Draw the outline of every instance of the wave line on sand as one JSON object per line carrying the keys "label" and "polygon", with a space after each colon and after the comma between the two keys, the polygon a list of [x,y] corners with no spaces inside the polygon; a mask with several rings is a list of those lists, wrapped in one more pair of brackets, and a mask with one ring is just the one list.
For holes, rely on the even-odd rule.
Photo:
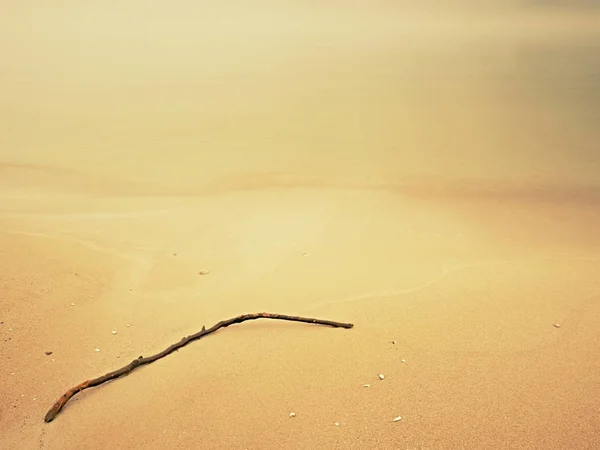
{"label": "wave line on sand", "polygon": [[141,264],[146,262],[144,258],[139,258],[128,253],[118,251],[116,249],[101,245],[88,240],[74,238],[70,236],[62,235],[55,235],[38,232],[17,231],[11,230],[0,230],[0,233],[12,235],[18,235],[30,237],[44,238],[46,239],[58,241],[64,241],[87,248],[88,249],[102,253],[108,254],[115,257]]}
{"label": "wave line on sand", "polygon": [[555,255],[539,258],[535,258],[529,261],[523,260],[480,260],[450,268],[442,269],[439,274],[420,284],[402,289],[394,290],[372,291],[335,300],[320,302],[302,310],[305,311],[313,311],[320,308],[328,306],[349,303],[378,298],[387,297],[397,297],[417,292],[422,290],[441,281],[445,278],[456,273],[480,267],[503,265],[521,264],[525,262],[538,262],[556,260],[574,260],[600,263],[600,258],[580,256]]}

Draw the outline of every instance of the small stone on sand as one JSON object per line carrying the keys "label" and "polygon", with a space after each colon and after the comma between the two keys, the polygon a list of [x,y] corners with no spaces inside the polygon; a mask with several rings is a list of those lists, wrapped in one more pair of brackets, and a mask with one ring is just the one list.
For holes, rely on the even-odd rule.
{"label": "small stone on sand", "polygon": [[378,376],[380,380],[384,380],[385,376],[383,374],[379,374]]}
{"label": "small stone on sand", "polygon": [[54,352],[50,351],[46,351],[45,354],[46,355],[48,356],[52,354]]}
{"label": "small stone on sand", "polygon": [[290,412],[289,417],[291,418],[296,417],[296,414],[294,412]]}
{"label": "small stone on sand", "polygon": [[116,335],[117,333],[116,329],[115,331],[114,329],[111,333],[113,334],[111,335]]}
{"label": "small stone on sand", "polygon": [[397,422],[402,420],[402,416],[398,416],[394,418],[393,421],[393,422]]}
{"label": "small stone on sand", "polygon": [[559,323],[555,323],[552,325],[556,328],[560,328],[561,326],[561,324]]}

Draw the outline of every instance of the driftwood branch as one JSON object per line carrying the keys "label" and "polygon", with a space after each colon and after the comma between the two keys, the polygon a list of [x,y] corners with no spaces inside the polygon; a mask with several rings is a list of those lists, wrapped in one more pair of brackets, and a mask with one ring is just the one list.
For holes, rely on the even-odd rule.
{"label": "driftwood branch", "polygon": [[70,389],[61,396],[54,404],[47,413],[44,418],[45,422],[51,422],[71,398],[78,393],[86,389],[100,385],[108,381],[119,378],[128,374],[137,368],[155,361],[162,358],[194,341],[213,333],[220,329],[249,320],[261,319],[276,319],[290,321],[323,325],[348,329],[353,327],[353,324],[336,322],[325,320],[267,313],[258,313],[242,315],[226,320],[222,321],[207,329],[203,326],[201,330],[194,334],[183,338],[179,341],[161,352],[149,357],[139,357],[124,367],[94,379],[87,380]]}

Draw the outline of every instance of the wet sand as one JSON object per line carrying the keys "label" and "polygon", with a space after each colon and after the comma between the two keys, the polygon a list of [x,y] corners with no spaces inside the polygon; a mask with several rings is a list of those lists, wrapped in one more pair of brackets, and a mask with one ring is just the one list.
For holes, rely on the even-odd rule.
{"label": "wet sand", "polygon": [[[36,34],[13,25],[2,45],[9,53],[1,76],[3,97],[0,169],[0,447],[8,449],[185,448],[594,449],[600,439],[600,187],[594,105],[594,14],[573,13],[578,28],[544,11],[535,29],[499,20],[489,32],[422,11],[405,40],[392,21],[406,16],[380,5],[371,16],[352,9],[340,18],[327,9],[277,10],[277,21],[269,21],[265,6],[250,23],[218,9],[207,18],[202,9],[148,8],[142,21],[135,8],[55,11],[52,24],[41,9],[10,8],[12,23],[35,24]],[[161,350],[201,328],[238,314],[266,311],[355,323],[351,331],[276,321],[249,322],[220,331],[126,377],[75,396],[51,425],[42,421],[47,409],[69,387]],[[248,33],[228,34],[218,28],[231,22]],[[362,16],[362,35],[350,23]],[[199,31],[194,21],[217,24]],[[427,23],[455,24],[441,30]]]}

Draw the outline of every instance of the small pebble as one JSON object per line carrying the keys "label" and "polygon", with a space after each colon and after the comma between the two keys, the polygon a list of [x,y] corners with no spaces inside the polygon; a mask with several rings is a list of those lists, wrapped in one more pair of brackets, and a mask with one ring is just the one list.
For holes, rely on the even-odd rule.
{"label": "small pebble", "polygon": [[113,334],[111,335],[116,335],[117,333],[116,329],[115,331],[114,329],[111,333]]}
{"label": "small pebble", "polygon": [[14,329],[10,328],[9,327],[8,331],[12,331]]}
{"label": "small pebble", "polygon": [[292,417],[296,417],[296,414],[294,412],[290,412],[289,417],[294,418]]}
{"label": "small pebble", "polygon": [[372,385],[368,384],[364,384],[363,386],[364,388],[368,388]]}
{"label": "small pebble", "polygon": [[198,274],[201,275],[207,275],[211,272],[207,270],[201,270],[203,271],[199,271]]}
{"label": "small pebble", "polygon": [[561,326],[561,324],[559,323],[555,323],[552,325],[556,328],[560,328]]}
{"label": "small pebble", "polygon": [[304,252],[303,251],[302,256],[306,256],[305,257],[310,255],[310,253],[308,252]]}
{"label": "small pebble", "polygon": [[402,416],[398,416],[394,418],[393,421],[393,422],[397,422],[402,420]]}
{"label": "small pebble", "polygon": [[394,345],[398,342],[395,340],[393,340],[390,342]]}
{"label": "small pebble", "polygon": [[126,327],[131,327],[131,324],[126,324]]}
{"label": "small pebble", "polygon": [[380,380],[384,380],[385,376],[383,374],[379,374],[378,376]]}
{"label": "small pebble", "polygon": [[408,362],[404,359],[403,359],[400,361],[404,364],[405,364]]}
{"label": "small pebble", "polygon": [[70,306],[75,306],[75,303],[70,303]]}
{"label": "small pebble", "polygon": [[100,350],[101,349],[97,348],[96,347],[95,352],[100,352]]}
{"label": "small pebble", "polygon": [[46,351],[45,354],[46,355],[48,356],[52,354],[54,352],[50,351]]}
{"label": "small pebble", "polygon": [[334,422],[335,426],[338,427],[340,426],[340,423],[338,422]]}

